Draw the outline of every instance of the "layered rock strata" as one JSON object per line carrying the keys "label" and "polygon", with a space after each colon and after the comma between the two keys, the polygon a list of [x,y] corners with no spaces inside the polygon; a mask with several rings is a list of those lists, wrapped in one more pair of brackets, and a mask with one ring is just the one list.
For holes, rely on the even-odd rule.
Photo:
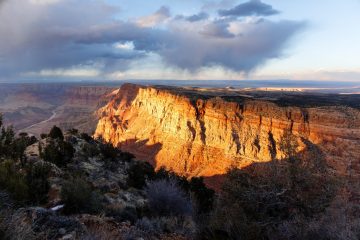
{"label": "layered rock strata", "polygon": [[229,98],[220,96],[205,96],[195,91],[190,94],[164,88],[124,84],[107,105],[99,110],[100,117],[94,137],[101,137],[126,151],[132,152],[140,159],[149,161],[158,168],[163,166],[185,176],[212,176],[225,173],[231,167],[244,167],[256,162],[266,162],[276,159],[283,159],[285,155],[284,142],[289,133],[295,137],[295,142],[293,146],[297,152],[304,152],[316,149],[318,154],[323,158],[337,171],[344,173],[357,166],[360,158],[360,113],[358,109],[342,106],[297,107],[293,106],[288,107],[282,106],[271,100],[262,100],[242,96]]}

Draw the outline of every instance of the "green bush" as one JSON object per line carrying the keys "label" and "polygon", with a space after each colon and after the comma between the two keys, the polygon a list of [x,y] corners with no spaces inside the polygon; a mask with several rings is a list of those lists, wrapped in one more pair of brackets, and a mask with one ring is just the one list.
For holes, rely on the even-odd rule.
{"label": "green bush", "polygon": [[40,135],[41,140],[42,139],[46,139],[48,136],[48,134],[42,133]]}
{"label": "green bush", "polygon": [[16,141],[15,134],[15,132],[12,126],[8,127],[3,126],[2,117],[1,113],[0,116],[0,160],[7,159],[9,159],[16,160],[17,158],[20,154],[17,149],[18,145]]}
{"label": "green bush", "polygon": [[53,139],[55,139],[64,140],[64,136],[61,130],[61,129],[56,126],[52,126],[54,127],[50,130],[50,132],[48,136]]}
{"label": "green bush", "polygon": [[151,180],[155,178],[155,173],[154,168],[149,164],[150,163],[137,161],[133,163],[133,165],[127,170],[128,175],[127,184],[128,186],[136,188],[141,189],[145,186],[147,180]]}
{"label": "green bush", "polygon": [[12,151],[11,158],[15,160],[20,160],[20,161],[23,167],[25,165],[26,161],[25,151],[27,147],[37,142],[37,141],[36,137],[32,136],[33,137],[29,137],[27,133],[20,133],[18,138],[16,138],[13,142],[11,147]]}
{"label": "green bush", "polygon": [[100,154],[100,150],[98,148],[96,144],[86,143],[82,146],[82,150],[85,155],[85,156],[90,157],[94,157]]}
{"label": "green bush", "polygon": [[78,135],[79,134],[79,130],[74,128],[70,129],[67,131],[69,134],[75,135]]}
{"label": "green bush", "polygon": [[53,163],[60,167],[64,167],[69,163],[70,163],[74,155],[75,151],[71,144],[67,142],[61,141],[50,141],[49,143],[44,149],[41,154],[42,158],[46,161]]}
{"label": "green bush", "polygon": [[199,213],[206,213],[210,212],[213,208],[213,206],[215,195],[215,191],[211,189],[207,188],[203,180],[203,178],[192,178],[189,183],[189,189],[193,196],[196,203],[197,211]]}
{"label": "green bush", "polygon": [[97,213],[101,211],[101,199],[99,195],[95,192],[93,192],[91,186],[87,182],[80,178],[76,178],[66,182],[63,184],[61,192],[61,199],[65,205],[64,212],[68,214],[77,213]]}
{"label": "green bush", "polygon": [[104,165],[105,168],[111,171],[113,171],[117,170],[120,159],[120,155],[121,151],[113,146],[112,144],[108,143],[101,143],[99,148],[101,153],[103,157]]}
{"label": "green bush", "polygon": [[0,164],[0,187],[10,193],[12,198],[17,201],[22,202],[24,202],[28,200],[28,196],[29,188],[27,184],[25,176],[21,174],[14,162],[10,161],[6,161]]}
{"label": "green bush", "polygon": [[51,169],[49,165],[43,164],[37,164],[35,165],[29,165],[28,169],[27,170],[27,174],[26,179],[29,190],[29,199],[32,203],[36,204],[40,204],[45,203],[48,197],[48,192],[50,188],[50,185],[48,180],[49,174]]}
{"label": "green bush", "polygon": [[26,168],[22,169],[13,162],[11,161],[6,161],[0,164],[0,188],[2,188],[8,192],[14,200],[23,203],[29,203],[38,204],[45,203],[47,199],[47,194],[50,188],[48,180],[50,169],[47,165],[30,165]]}
{"label": "green bush", "polygon": [[93,141],[93,138],[86,133],[82,133],[81,132],[80,137],[87,142],[89,142]]}
{"label": "green bush", "polygon": [[104,143],[100,145],[100,149],[101,153],[105,159],[115,160],[117,157],[119,153],[119,150],[112,145],[113,144],[108,143]]}
{"label": "green bush", "polygon": [[135,160],[135,155],[132,154],[127,152],[120,152],[120,155],[119,156],[121,160],[125,162],[129,162],[133,160],[134,158]]}

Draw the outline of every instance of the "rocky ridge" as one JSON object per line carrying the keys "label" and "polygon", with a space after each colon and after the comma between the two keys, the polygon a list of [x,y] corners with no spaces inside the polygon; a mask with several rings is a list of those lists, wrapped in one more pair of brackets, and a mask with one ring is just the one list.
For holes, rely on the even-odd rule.
{"label": "rocky ridge", "polygon": [[[84,134],[72,133],[67,133],[64,140],[47,137],[27,147],[25,151],[26,166],[36,169],[44,169],[49,168],[49,173],[46,177],[50,187],[46,195],[46,202],[39,206],[18,205],[20,202],[12,202],[10,195],[6,192],[0,191],[0,237],[6,239],[52,239],[65,240],[79,239],[83,240],[96,239],[192,239],[195,227],[191,216],[183,216],[180,220],[175,216],[157,218],[151,218],[147,194],[144,186],[140,188],[132,186],[129,179],[131,170],[135,165],[142,164],[134,161],[132,155],[115,149]],[[92,194],[84,201],[89,202],[96,201],[96,212],[90,209],[85,210],[73,209],[77,212],[66,212],[66,208],[71,203],[64,200],[64,189],[76,183],[80,177],[92,190]],[[58,147],[64,142],[70,144],[73,149],[74,154],[69,163],[59,166],[52,162],[47,161],[44,155],[51,144]],[[81,199],[86,192],[77,186],[75,193]],[[183,223],[190,224],[188,228],[184,227],[184,233],[179,225]],[[138,177],[147,178],[141,173]]]}
{"label": "rocky ridge", "polygon": [[[158,168],[163,166],[179,174],[187,176],[212,176],[226,173],[229,167],[235,166],[240,168],[250,165],[255,162],[266,162],[276,159],[282,159],[286,157],[282,145],[285,136],[288,132],[296,138],[294,145],[296,152],[303,154],[310,154],[315,153],[319,157],[323,158],[338,172],[342,174],[349,174],[350,169],[355,169],[359,163],[360,149],[360,109],[343,104],[336,105],[300,106],[282,106],[274,98],[252,97],[251,93],[241,92],[230,95],[226,93],[209,94],[198,89],[170,88],[155,86],[144,86],[129,84],[124,84],[108,104],[99,110],[100,119],[94,137],[101,137],[112,144],[136,155],[138,159],[144,159],[150,162]],[[306,102],[311,100],[311,96],[305,96],[301,101]]]}

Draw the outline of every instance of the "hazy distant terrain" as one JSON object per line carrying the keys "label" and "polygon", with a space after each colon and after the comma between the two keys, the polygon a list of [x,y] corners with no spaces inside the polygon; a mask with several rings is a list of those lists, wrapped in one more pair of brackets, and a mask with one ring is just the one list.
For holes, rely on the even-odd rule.
{"label": "hazy distant terrain", "polygon": [[106,95],[112,92],[114,88],[107,86],[95,86],[75,84],[0,84],[0,111],[4,116],[4,120],[5,124],[12,124],[17,132],[25,131],[32,134],[38,135],[49,130],[54,125],[62,126],[64,129],[77,128],[90,133],[96,124],[96,119],[93,114],[98,107],[102,100],[106,99]]}
{"label": "hazy distant terrain", "polygon": [[[115,81],[113,82],[88,82],[66,83],[26,83],[18,84],[4,83],[0,84],[0,111],[4,116],[4,120],[6,124],[12,124],[16,131],[25,131],[37,135],[48,130],[54,125],[58,125],[65,129],[74,127],[86,132],[91,133],[95,130],[97,120],[93,113],[103,104],[106,104],[107,99],[106,95],[118,88],[127,81]],[[200,81],[152,80],[137,80],[132,82],[144,85],[161,85],[197,88],[201,92],[210,92],[219,91],[230,99],[235,96],[245,94],[249,94],[257,98],[274,98],[278,99],[279,104],[292,105],[301,103],[304,95],[312,93],[313,97],[307,99],[307,103],[331,105],[336,105],[339,101],[347,103],[351,105],[356,105],[358,101],[357,95],[351,98],[340,95],[334,98],[325,94],[356,94],[360,93],[360,88],[356,83],[348,82],[341,83],[333,82],[307,81],[292,81],[284,80],[262,81],[257,80],[251,81],[208,81],[204,80]]]}

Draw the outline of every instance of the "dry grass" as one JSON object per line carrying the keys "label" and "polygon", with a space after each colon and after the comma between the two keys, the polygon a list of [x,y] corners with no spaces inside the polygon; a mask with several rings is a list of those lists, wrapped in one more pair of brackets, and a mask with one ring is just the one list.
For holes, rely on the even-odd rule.
{"label": "dry grass", "polygon": [[30,224],[26,221],[26,214],[24,211],[20,210],[14,212],[11,210],[3,210],[0,214],[0,236],[5,240],[21,240],[19,239],[33,240],[37,239],[35,234],[32,229]]}

